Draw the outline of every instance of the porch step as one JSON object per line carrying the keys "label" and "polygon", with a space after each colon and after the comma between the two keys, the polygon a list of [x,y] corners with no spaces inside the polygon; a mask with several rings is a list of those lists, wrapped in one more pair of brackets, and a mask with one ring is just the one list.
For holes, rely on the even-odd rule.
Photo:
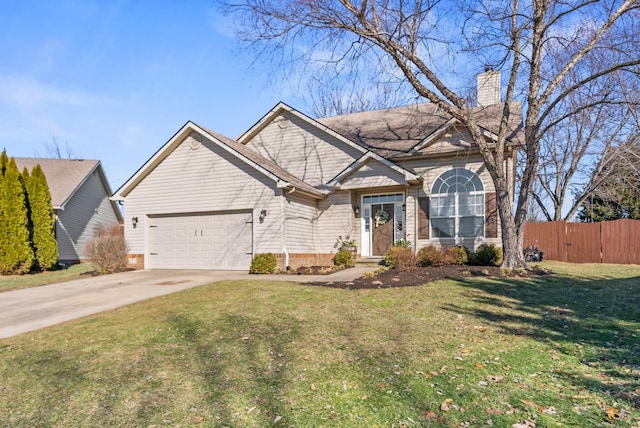
{"label": "porch step", "polygon": [[356,264],[359,265],[383,265],[384,263],[384,257],[378,256],[371,256],[369,257],[363,257],[356,260]]}

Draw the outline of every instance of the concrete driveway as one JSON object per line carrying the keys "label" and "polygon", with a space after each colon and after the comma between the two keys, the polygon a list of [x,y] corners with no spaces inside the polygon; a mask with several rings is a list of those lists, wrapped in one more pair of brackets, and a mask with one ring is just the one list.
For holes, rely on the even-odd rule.
{"label": "concrete driveway", "polygon": [[249,273],[234,271],[201,271],[139,270],[101,276],[91,277],[55,284],[0,293],[0,338],[4,338],[129,304],[135,302],[226,279],[249,279]]}
{"label": "concrete driveway", "polygon": [[250,275],[246,272],[234,271],[168,270],[140,270],[101,276],[91,277],[55,284],[0,293],[0,339],[12,336],[122,306],[139,301],[222,280],[244,279],[275,280],[303,282],[323,281],[346,282],[362,276],[365,272],[375,270],[376,266],[360,266],[325,276],[267,275]]}

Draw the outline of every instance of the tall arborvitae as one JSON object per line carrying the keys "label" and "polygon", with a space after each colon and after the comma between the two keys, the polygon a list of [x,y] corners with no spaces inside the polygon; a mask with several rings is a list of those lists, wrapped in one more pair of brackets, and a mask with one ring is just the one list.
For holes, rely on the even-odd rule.
{"label": "tall arborvitae", "polygon": [[58,256],[58,249],[57,242],[55,238],[55,219],[52,205],[50,192],[46,178],[40,166],[36,165],[33,169],[30,177],[26,181],[26,186],[30,211],[30,222],[32,229],[32,243],[37,264],[40,269],[46,270],[53,269],[56,264]]}
{"label": "tall arborvitae", "polygon": [[0,184],[0,233],[0,273],[26,273],[31,270],[34,259],[33,252],[29,240],[28,219],[25,201],[25,193],[20,178],[20,174],[13,158],[6,161],[6,154],[4,151],[0,163],[4,172]]}

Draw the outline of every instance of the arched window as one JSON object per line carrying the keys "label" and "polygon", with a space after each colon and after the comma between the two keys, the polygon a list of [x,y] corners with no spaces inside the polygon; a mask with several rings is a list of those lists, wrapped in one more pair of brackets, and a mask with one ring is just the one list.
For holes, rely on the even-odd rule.
{"label": "arched window", "polygon": [[463,168],[454,168],[443,173],[436,179],[432,187],[430,209],[432,237],[437,238],[480,237],[484,237],[485,209],[485,198],[484,187],[478,175],[473,172]]}

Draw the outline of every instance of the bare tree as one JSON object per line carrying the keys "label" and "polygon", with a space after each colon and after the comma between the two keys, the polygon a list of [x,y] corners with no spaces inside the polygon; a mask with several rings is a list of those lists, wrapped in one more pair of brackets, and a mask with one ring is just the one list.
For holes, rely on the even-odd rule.
{"label": "bare tree", "polygon": [[326,117],[387,108],[397,106],[406,102],[406,98],[400,94],[400,90],[389,84],[378,82],[371,82],[371,84],[362,84],[358,82],[345,82],[341,80],[322,81],[312,77],[307,83],[309,98],[308,112],[314,117]]}
{"label": "bare tree", "polygon": [[45,157],[49,158],[64,159],[73,159],[78,157],[74,150],[69,144],[67,140],[62,140],[59,136],[54,134],[49,142],[43,144],[45,152]]}
{"label": "bare tree", "polygon": [[[549,116],[551,125],[541,137],[540,162],[537,184],[532,190],[532,197],[547,220],[568,220],[572,218],[583,203],[606,182],[614,179],[615,170],[607,167],[622,153],[621,147],[625,147],[627,139],[636,132],[637,124],[634,115],[640,104],[640,92],[637,75],[622,73],[612,73],[602,78],[588,83],[569,92],[566,98],[559,103]],[[576,67],[561,86],[574,85],[580,78],[580,70]],[[601,64],[606,62],[606,58],[599,58],[596,64],[592,62],[586,65],[595,69]],[[555,55],[562,56],[565,52],[556,52]]]}
{"label": "bare tree", "polygon": [[[300,1],[228,0],[223,7],[240,21],[240,37],[266,52],[278,51],[295,60],[314,61],[322,51],[320,61],[345,67],[363,61],[379,61],[379,71],[389,63],[411,86],[416,94],[432,102],[468,128],[494,184],[501,223],[504,257],[503,266],[510,268],[527,267],[522,252],[525,224],[532,187],[538,172],[542,137],[554,126],[553,113],[572,92],[613,73],[636,72],[640,63],[639,0],[571,1],[536,0],[532,2],[456,1],[324,0]],[[495,143],[486,139],[471,104],[452,73],[472,61],[493,66],[508,77],[505,92],[500,129]],[[522,99],[525,111],[523,152],[524,166],[516,194],[512,194],[504,164],[509,119],[517,99]],[[548,52],[561,50],[565,53],[559,61],[547,61]],[[576,80],[568,85],[570,75]],[[598,62],[598,58],[607,58],[606,62]],[[593,103],[607,101],[594,98]]]}

